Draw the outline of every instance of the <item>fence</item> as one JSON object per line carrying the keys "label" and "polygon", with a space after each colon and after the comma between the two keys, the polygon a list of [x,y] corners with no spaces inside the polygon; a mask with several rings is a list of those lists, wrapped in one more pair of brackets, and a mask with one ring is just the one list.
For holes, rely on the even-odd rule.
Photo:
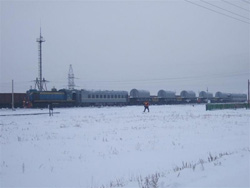
{"label": "fence", "polygon": [[248,108],[249,110],[249,104],[245,103],[232,103],[220,104],[216,104],[208,103],[210,104],[206,104],[206,110],[214,110],[229,109],[233,109],[244,108]]}

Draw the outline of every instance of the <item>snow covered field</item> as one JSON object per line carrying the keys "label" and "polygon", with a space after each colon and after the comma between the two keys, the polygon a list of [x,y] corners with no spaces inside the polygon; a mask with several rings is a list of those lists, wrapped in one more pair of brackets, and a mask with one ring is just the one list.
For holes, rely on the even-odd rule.
{"label": "snow covered field", "polygon": [[[213,111],[205,111],[205,105],[174,105],[172,106],[150,106],[150,113],[142,113],[143,106],[113,107],[91,108],[62,108],[53,110],[60,113],[50,117],[46,114],[40,115],[10,116],[0,116],[0,124],[1,128],[0,139],[1,152],[0,161],[0,187],[127,187],[250,187],[249,177],[250,161],[250,148],[249,144],[250,128],[250,111],[245,109]],[[46,109],[18,109],[14,112],[6,109],[0,109],[0,114],[43,113],[49,111]]]}

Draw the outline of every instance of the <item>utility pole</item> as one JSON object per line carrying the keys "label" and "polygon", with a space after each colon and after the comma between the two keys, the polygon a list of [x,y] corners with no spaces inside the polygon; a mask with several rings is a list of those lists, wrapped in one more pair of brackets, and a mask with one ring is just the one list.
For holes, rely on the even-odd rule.
{"label": "utility pole", "polygon": [[12,80],[12,109],[14,112],[14,80]]}
{"label": "utility pole", "polygon": [[207,88],[207,104],[208,102],[208,86]]}
{"label": "utility pole", "polygon": [[248,78],[248,108],[250,108],[250,97],[249,99],[250,95],[250,82]]}

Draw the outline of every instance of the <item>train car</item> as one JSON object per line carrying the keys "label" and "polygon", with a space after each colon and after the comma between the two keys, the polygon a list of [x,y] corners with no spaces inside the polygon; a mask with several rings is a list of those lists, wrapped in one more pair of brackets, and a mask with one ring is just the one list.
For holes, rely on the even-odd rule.
{"label": "train car", "polygon": [[177,102],[176,97],[176,93],[172,91],[160,90],[159,89],[157,96],[159,101],[158,104],[173,104]]}
{"label": "train car", "polygon": [[208,101],[213,102],[213,94],[209,92],[202,91],[200,92],[199,93],[198,101],[196,102],[201,103],[206,103],[210,102]]}
{"label": "train car", "polygon": [[150,96],[150,92],[146,90],[142,90],[132,89],[130,92],[130,98],[149,98]]}
{"label": "train car", "polygon": [[32,90],[27,91],[28,100],[29,104],[33,107],[40,107],[45,108],[43,107],[48,107],[49,104],[53,104],[56,107],[61,107],[74,106],[76,102],[76,101],[72,99],[72,91],[64,89],[58,91],[54,89],[51,91],[38,91],[34,89]]}
{"label": "train car", "polygon": [[231,98],[231,102],[247,102],[247,95],[245,94],[237,94],[231,93],[230,98]]}
{"label": "train car", "polygon": [[238,102],[246,102],[247,100],[247,95],[245,94],[240,94],[230,93],[216,92],[215,97],[218,103],[219,102],[223,103]]}
{"label": "train car", "polygon": [[147,101],[151,104],[154,103],[154,104],[158,102],[158,98],[157,100],[155,96],[150,97],[150,92],[146,90],[142,90],[132,89],[130,92],[129,100],[129,104],[132,105],[141,105],[146,101]]}
{"label": "train car", "polygon": [[119,106],[128,105],[128,92],[126,91],[113,91],[103,90],[105,91],[99,90],[81,90],[81,99],[80,106],[110,106],[117,105]]}
{"label": "train car", "polygon": [[182,102],[183,103],[196,103],[197,101],[196,95],[194,91],[189,91],[183,90],[183,92],[182,90],[180,94]]}
{"label": "train car", "polygon": [[215,97],[216,102],[219,103],[226,103],[230,102],[230,93],[228,93],[218,92],[220,91],[216,92]]}
{"label": "train car", "polygon": [[[11,108],[12,106],[12,93],[0,93],[0,108]],[[25,102],[27,96],[26,93],[14,93],[14,107],[17,108],[23,107],[24,103],[24,100]]]}

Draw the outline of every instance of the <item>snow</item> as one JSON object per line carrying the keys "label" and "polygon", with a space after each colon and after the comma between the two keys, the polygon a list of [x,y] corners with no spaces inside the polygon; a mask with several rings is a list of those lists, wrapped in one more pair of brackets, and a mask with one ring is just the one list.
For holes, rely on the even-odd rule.
{"label": "snow", "polygon": [[[250,149],[249,144],[250,126],[250,111],[245,109],[213,111],[205,111],[205,105],[165,105],[163,106],[150,106],[150,113],[143,113],[144,106],[69,108],[55,108],[54,112],[61,112],[51,117],[47,114],[15,116],[0,116],[1,131],[0,136],[1,155],[0,160],[0,187],[148,187],[189,187],[250,187]],[[18,109],[14,111],[7,109],[0,109],[0,115],[47,113],[49,109]]]}

